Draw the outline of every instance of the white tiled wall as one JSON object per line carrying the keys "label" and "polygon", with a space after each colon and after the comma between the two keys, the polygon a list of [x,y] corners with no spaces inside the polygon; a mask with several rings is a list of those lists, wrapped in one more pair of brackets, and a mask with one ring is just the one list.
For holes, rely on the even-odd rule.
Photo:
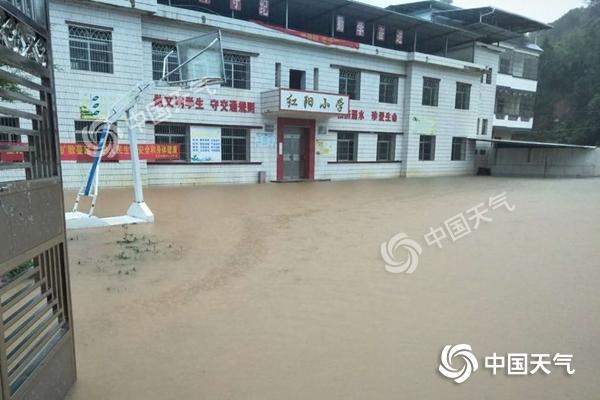
{"label": "white tiled wall", "polygon": [[[260,93],[275,89],[275,62],[282,65],[282,87],[288,87],[289,68],[306,71],[306,89],[313,89],[314,67],[319,69],[319,91],[338,93],[339,65],[362,69],[360,100],[351,100],[349,108],[364,112],[364,120],[335,118],[317,119],[317,125],[329,133],[317,135],[317,139],[329,140],[335,150],[336,130],[360,131],[358,146],[358,161],[375,161],[376,135],[372,132],[401,133],[396,139],[396,159],[403,163],[375,163],[333,164],[335,151],[327,156],[315,155],[315,178],[339,179],[448,174],[467,174],[473,172],[473,149],[468,148],[466,161],[450,161],[452,136],[476,137],[477,118],[489,118],[491,131],[495,86],[481,84],[479,71],[465,69],[477,65],[432,56],[426,60],[410,61],[406,53],[383,49],[376,56],[375,47],[362,45],[360,50],[329,47],[304,40],[290,39],[282,33],[257,34],[264,31],[249,22],[208,15],[208,21],[217,25],[229,24],[223,32],[224,48],[251,53],[251,90],[216,87],[209,92],[195,93],[185,89],[177,95],[204,98],[205,110],[181,109],[169,116],[170,122],[219,126],[245,126],[251,129],[250,165],[194,165],[142,164],[143,181],[153,185],[256,182],[258,171],[267,171],[267,180],[276,179],[276,145],[264,146],[254,140],[267,124],[276,125],[276,116],[261,114]],[[151,66],[151,40],[176,41],[215,29],[205,25],[189,23],[200,13],[154,5],[152,0],[141,1],[149,13],[139,13],[126,9],[128,1],[110,0],[95,2],[52,0],[50,10],[53,38],[60,136],[63,142],[74,142],[74,120],[78,118],[82,94],[92,91],[98,91],[118,99],[138,83],[152,79]],[[111,28],[113,33],[114,75],[72,70],[70,66],[68,39],[68,21]],[[436,160],[432,162],[418,162],[419,132],[415,131],[412,116],[425,116],[437,120]],[[130,162],[102,164],[101,184],[113,186],[131,185]],[[379,72],[400,74],[398,104],[378,103]],[[421,105],[423,75],[441,78],[439,107],[429,107]],[[63,161],[64,182],[66,187],[78,187],[85,179],[90,164]],[[212,111],[209,105],[211,99],[255,102],[255,113],[239,113]],[[454,110],[456,81],[472,84],[470,110]],[[487,50],[477,50],[475,61],[480,65],[497,64],[497,54]],[[153,124],[145,123],[139,131],[140,143],[153,143]],[[155,94],[169,95],[173,88],[155,88],[143,99],[142,104],[150,104]],[[396,115],[396,122],[373,120],[372,112]],[[123,120],[119,125],[120,142],[127,142]],[[122,8],[108,7],[102,3],[118,5]],[[154,116],[146,115],[146,121],[155,120]]]}

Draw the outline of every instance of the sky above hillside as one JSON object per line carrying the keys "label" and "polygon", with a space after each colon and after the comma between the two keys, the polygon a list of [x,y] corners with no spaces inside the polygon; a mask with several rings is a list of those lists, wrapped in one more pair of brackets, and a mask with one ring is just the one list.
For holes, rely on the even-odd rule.
{"label": "sky above hillside", "polygon": [[[485,6],[495,6],[501,9],[523,15],[539,21],[548,23],[554,21],[571,9],[583,6],[585,5],[583,0],[455,0],[453,4],[465,8]],[[390,5],[412,2],[418,0],[361,0],[364,2],[384,7]]]}

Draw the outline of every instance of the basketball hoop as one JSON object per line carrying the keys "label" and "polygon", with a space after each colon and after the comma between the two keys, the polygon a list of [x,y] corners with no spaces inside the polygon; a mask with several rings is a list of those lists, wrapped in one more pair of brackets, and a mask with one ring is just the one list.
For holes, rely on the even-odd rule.
{"label": "basketball hoop", "polygon": [[[141,84],[113,105],[103,125],[109,128],[125,114],[127,119],[134,186],[134,201],[130,206],[126,215],[106,218],[98,218],[93,215],[98,194],[101,159],[106,143],[102,134],[86,181],[78,192],[72,212],[66,213],[67,228],[74,229],[117,225],[154,222],[154,215],[144,201],[142,187],[136,134],[130,123],[130,113],[144,93],[150,89],[164,83],[170,86],[190,87],[193,82],[196,89],[210,85],[217,85],[225,82],[225,75],[221,35],[220,30],[181,41],[176,44],[178,63],[177,67],[168,72],[168,58],[173,55],[173,50],[163,59],[163,73],[160,80]],[[79,211],[79,205],[82,197],[91,197],[91,207],[87,214]],[[168,78],[173,77],[179,71],[179,77],[176,81]]]}

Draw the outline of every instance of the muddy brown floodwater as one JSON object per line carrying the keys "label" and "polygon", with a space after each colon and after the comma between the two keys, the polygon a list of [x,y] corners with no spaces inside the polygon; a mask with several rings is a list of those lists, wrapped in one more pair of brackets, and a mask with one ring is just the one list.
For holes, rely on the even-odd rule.
{"label": "muddy brown floodwater", "polygon": [[[278,399],[598,399],[600,392],[600,179],[550,180],[463,177],[446,178],[147,189],[145,198],[157,217],[155,224],[69,232],[68,237],[78,370],[78,380],[68,399]],[[502,370],[495,377],[483,365],[483,356],[504,353],[572,353],[575,374],[570,376],[554,366],[550,375],[508,376]],[[492,222],[483,222],[477,230],[456,241],[444,239],[442,248],[425,244],[424,233],[502,191],[516,208],[512,213],[502,207],[489,212]],[[404,232],[424,246],[417,269],[412,275],[387,273],[380,252],[380,244],[399,232]],[[441,349],[447,344],[470,343],[481,365],[465,384],[455,384],[437,373]],[[129,190],[101,190],[97,215],[121,215],[132,200]],[[66,193],[66,203],[70,206],[74,193]]]}

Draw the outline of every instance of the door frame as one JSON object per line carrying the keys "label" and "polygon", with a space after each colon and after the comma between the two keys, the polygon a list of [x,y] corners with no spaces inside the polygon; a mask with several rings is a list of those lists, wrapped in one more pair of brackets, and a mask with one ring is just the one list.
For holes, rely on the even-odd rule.
{"label": "door frame", "polygon": [[315,165],[315,141],[316,121],[313,119],[279,118],[277,120],[277,180],[280,181],[284,180],[284,171],[283,150],[284,132],[285,128],[290,126],[303,128],[307,128],[307,134],[303,135],[305,141],[304,146],[305,150],[304,175],[305,179],[314,179]]}

